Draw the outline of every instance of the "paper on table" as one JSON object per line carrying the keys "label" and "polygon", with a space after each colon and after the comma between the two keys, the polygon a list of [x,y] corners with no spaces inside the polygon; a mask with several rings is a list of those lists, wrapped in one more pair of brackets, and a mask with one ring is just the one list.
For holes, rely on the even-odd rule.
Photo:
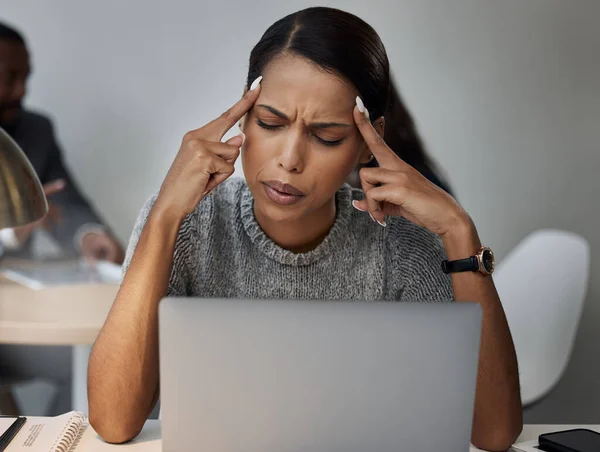
{"label": "paper on table", "polygon": [[540,450],[538,446],[538,440],[534,440],[532,441],[522,442],[514,445],[512,446],[511,451],[518,452],[539,452]]}
{"label": "paper on table", "polygon": [[9,417],[0,417],[0,436],[4,434],[11,426],[15,421],[17,418],[16,416],[14,416]]}
{"label": "paper on table", "polygon": [[75,260],[68,260],[66,261],[57,261],[37,262],[33,264],[27,265],[4,266],[0,268],[0,272],[4,277],[34,290],[40,290],[48,286],[71,284],[100,283],[116,284],[120,281],[121,273],[121,267],[109,262],[101,261],[96,262],[95,267],[91,268],[87,262]]}
{"label": "paper on table", "polygon": [[8,447],[6,452],[28,451],[32,452],[51,451],[65,452],[73,450],[73,446],[77,443],[86,427],[86,416],[82,413],[73,411],[62,415],[54,417],[42,418],[38,417],[28,418],[26,423]]}

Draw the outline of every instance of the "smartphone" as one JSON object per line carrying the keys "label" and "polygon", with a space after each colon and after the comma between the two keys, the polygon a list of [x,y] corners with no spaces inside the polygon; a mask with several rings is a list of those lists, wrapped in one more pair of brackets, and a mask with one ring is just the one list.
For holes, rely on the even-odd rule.
{"label": "smartphone", "polygon": [[596,452],[600,451],[600,433],[587,429],[573,429],[540,435],[538,439],[539,449],[546,452]]}

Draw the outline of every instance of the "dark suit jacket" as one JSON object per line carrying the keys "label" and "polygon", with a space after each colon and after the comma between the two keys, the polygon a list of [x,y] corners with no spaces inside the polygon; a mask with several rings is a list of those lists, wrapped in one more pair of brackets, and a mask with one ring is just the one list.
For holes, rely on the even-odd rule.
{"label": "dark suit jacket", "polygon": [[[62,247],[65,256],[75,256],[77,251],[74,246],[73,239],[78,229],[86,223],[93,223],[102,224],[102,221],[79,191],[75,182],[64,165],[62,153],[57,143],[51,121],[46,117],[33,112],[24,110],[20,113],[20,117],[14,130],[14,139],[21,147],[31,162],[43,185],[58,179],[65,179],[67,185],[63,191],[50,197],[49,202],[60,207],[62,219],[60,224],[53,225],[49,232]],[[30,254],[30,243],[26,243],[18,252],[10,254],[25,257]]]}

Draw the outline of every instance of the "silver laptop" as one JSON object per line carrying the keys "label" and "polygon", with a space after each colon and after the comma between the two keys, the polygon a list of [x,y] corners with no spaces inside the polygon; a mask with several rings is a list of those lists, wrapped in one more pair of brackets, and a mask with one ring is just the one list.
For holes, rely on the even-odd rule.
{"label": "silver laptop", "polygon": [[380,452],[396,451],[423,452],[465,452],[469,450],[481,325],[480,305],[468,303],[435,303],[272,301],[228,299],[168,298],[161,302],[159,311],[160,372],[163,451],[252,452]]}

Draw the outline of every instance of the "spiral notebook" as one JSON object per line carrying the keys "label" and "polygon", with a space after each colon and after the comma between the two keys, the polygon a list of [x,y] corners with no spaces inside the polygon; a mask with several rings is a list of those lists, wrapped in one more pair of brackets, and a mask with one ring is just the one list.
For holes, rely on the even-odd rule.
{"label": "spiral notebook", "polygon": [[86,416],[82,412],[73,411],[62,415],[54,417],[28,417],[25,424],[11,442],[5,452],[71,452],[75,451],[80,440],[88,424]]}

